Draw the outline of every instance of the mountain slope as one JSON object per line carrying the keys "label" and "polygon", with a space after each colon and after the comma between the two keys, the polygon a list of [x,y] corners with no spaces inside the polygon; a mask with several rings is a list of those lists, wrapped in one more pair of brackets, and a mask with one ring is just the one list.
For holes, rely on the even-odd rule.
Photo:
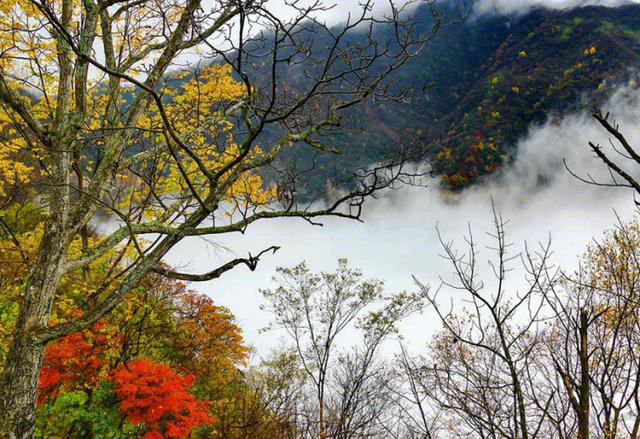
{"label": "mountain slope", "polygon": [[[352,131],[331,140],[342,146],[342,157],[336,159],[329,155],[314,158],[311,151],[291,150],[288,160],[300,162],[316,160],[316,168],[309,173],[310,191],[321,190],[329,175],[339,175],[356,167],[374,163],[392,152],[401,141],[422,145],[432,160],[435,173],[441,176],[445,187],[458,189],[482,180],[486,176],[496,172],[514,155],[517,140],[525,134],[529,126],[583,107],[591,108],[604,100],[618,82],[628,79],[640,65],[640,4],[614,8],[586,7],[563,11],[536,10],[519,18],[497,17],[473,18],[464,23],[450,24],[443,28],[425,50],[402,69],[397,76],[398,83],[411,85],[415,90],[427,89],[422,99],[406,105],[386,102],[368,103],[349,115],[345,123]],[[432,15],[425,9],[417,12],[420,27],[426,31],[431,25]],[[445,4],[443,14],[453,14]]]}
{"label": "mountain slope", "polygon": [[535,11],[512,25],[512,31],[487,61],[480,76],[447,117],[448,130],[445,136],[433,142],[437,149],[435,164],[436,170],[445,176],[445,182],[452,187],[460,187],[475,181],[483,175],[496,171],[513,152],[515,143],[526,131],[531,123],[540,123],[550,117],[583,107],[591,108],[601,103],[619,81],[627,79],[640,65],[640,5],[615,8],[589,7],[565,12]]}

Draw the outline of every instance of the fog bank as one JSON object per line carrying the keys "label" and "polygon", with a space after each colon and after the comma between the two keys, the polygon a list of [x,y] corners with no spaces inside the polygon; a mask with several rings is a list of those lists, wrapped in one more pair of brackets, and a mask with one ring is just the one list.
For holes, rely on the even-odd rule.
{"label": "fog bank", "polygon": [[[450,276],[451,268],[441,256],[436,227],[447,240],[451,238],[463,246],[463,237],[470,225],[482,242],[492,225],[491,200],[510,222],[507,228],[508,238],[516,244],[511,252],[522,249],[525,240],[531,244],[548,239],[551,233],[554,261],[568,268],[575,266],[577,256],[591,240],[616,221],[616,214],[629,219],[634,212],[633,195],[627,190],[594,187],[578,181],[565,170],[562,162],[565,158],[573,171],[607,178],[607,172],[588,149],[587,140],[607,144],[607,135],[588,114],[576,114],[562,120],[531,128],[529,134],[519,143],[517,161],[491,183],[470,189],[454,197],[443,195],[434,181],[430,188],[405,188],[366,205],[364,224],[336,219],[327,219],[324,227],[314,227],[303,221],[285,219],[254,224],[245,235],[226,236],[214,243],[195,238],[185,241],[169,255],[167,262],[194,272],[204,272],[232,258],[275,245],[283,247],[276,255],[265,256],[254,273],[242,266],[217,280],[192,286],[198,290],[211,296],[219,304],[229,307],[236,316],[248,342],[263,352],[277,344],[279,335],[274,333],[259,333],[271,317],[258,309],[262,300],[258,289],[272,286],[271,279],[276,266],[291,266],[305,259],[313,270],[333,270],[338,258],[348,258],[352,265],[363,269],[366,275],[384,280],[389,291],[413,289],[412,275],[437,287],[439,276]],[[640,96],[636,90],[623,88],[613,96],[608,105],[631,142],[640,143]],[[402,335],[419,351],[438,324],[432,313],[416,316],[403,325]]]}
{"label": "fog bank", "polygon": [[535,8],[560,9],[568,9],[585,6],[598,6],[613,7],[620,6],[625,4],[638,3],[638,0],[478,0],[474,7],[475,13],[479,15],[488,14],[502,14],[506,15],[517,14],[524,14]]}

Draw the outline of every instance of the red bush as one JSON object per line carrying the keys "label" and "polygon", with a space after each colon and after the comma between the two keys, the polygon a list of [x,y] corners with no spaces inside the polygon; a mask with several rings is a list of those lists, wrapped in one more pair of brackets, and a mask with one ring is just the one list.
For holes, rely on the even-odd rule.
{"label": "red bush", "polygon": [[199,400],[187,391],[192,384],[194,379],[192,375],[183,377],[166,365],[157,363],[144,359],[140,359],[130,363],[127,367],[123,367],[113,372],[113,379],[116,384],[115,391],[120,401],[120,409],[132,425],[147,424],[148,430],[142,438],[147,439],[174,438],[186,438],[193,429],[199,426],[213,422],[212,418],[207,415],[209,402]]}

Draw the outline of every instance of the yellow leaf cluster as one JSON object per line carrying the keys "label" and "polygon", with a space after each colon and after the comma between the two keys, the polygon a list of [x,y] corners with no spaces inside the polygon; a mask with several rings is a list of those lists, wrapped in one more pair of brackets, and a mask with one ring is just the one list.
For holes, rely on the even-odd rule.
{"label": "yellow leaf cluster", "polygon": [[33,168],[24,161],[19,159],[20,153],[24,151],[28,146],[25,139],[17,134],[16,127],[12,121],[15,116],[10,113],[6,108],[0,106],[0,199],[8,196],[7,191],[9,187],[16,186],[28,180]]}
{"label": "yellow leaf cluster", "polygon": [[584,55],[587,56],[592,56],[596,54],[597,52],[597,48],[594,46],[593,46],[589,48],[584,50]]}
{"label": "yellow leaf cluster", "polygon": [[[223,199],[235,205],[240,204],[264,205],[275,197],[275,188],[265,188],[262,178],[251,170],[251,163],[259,163],[266,153],[259,147],[253,147],[250,153],[245,156],[233,136],[233,125],[225,115],[226,108],[246,97],[245,85],[232,78],[230,65],[211,65],[196,72],[187,72],[172,78],[170,82],[183,82],[179,87],[173,85],[163,90],[168,102],[165,107],[167,116],[182,142],[189,148],[189,152],[174,144],[164,128],[163,121],[157,108],[153,104],[141,118],[140,125],[145,128],[143,139],[150,145],[167,145],[149,158],[160,165],[159,173],[163,176],[157,181],[154,191],[158,194],[187,195],[195,188],[203,199],[209,195],[208,179],[201,167],[213,174],[232,163],[247,169],[236,174],[231,171],[227,181],[223,180],[219,186],[224,187]],[[142,189],[131,175],[122,174],[121,185],[133,188]],[[131,196],[141,198],[143,192],[136,189]],[[160,213],[151,208],[147,212],[151,217]],[[141,167],[151,166],[148,162],[142,161]],[[124,204],[131,203],[126,198]]]}

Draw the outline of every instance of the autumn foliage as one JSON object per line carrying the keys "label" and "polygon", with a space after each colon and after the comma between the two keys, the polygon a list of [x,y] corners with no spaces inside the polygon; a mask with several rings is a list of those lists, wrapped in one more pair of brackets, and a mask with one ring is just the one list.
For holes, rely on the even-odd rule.
{"label": "autumn foliage", "polygon": [[[211,299],[188,289],[185,284],[157,276],[146,279],[135,295],[108,318],[86,330],[61,338],[47,346],[40,376],[38,401],[44,430],[51,437],[79,432],[101,435],[97,431],[151,439],[163,438],[212,437],[218,412],[237,396],[229,393],[229,389],[243,389],[235,384],[241,379],[237,367],[243,364],[247,354],[240,331],[231,313],[225,308],[215,305]],[[58,321],[82,314],[80,307],[72,301],[53,312]],[[103,411],[113,414],[112,425],[93,425],[101,421],[86,414]],[[62,427],[60,419],[63,415],[67,417],[67,427]],[[223,393],[226,402],[217,401]],[[208,429],[200,434],[195,431]]]}
{"label": "autumn foliage", "polygon": [[198,399],[187,391],[195,379],[193,375],[181,376],[172,369],[166,365],[153,362],[145,359],[135,361],[124,367],[119,368],[113,375],[113,379],[116,384],[115,391],[120,401],[119,405],[128,422],[133,425],[146,424],[149,430],[143,435],[143,439],[172,438],[183,438],[188,436],[192,429],[201,425],[213,422],[213,418],[207,414],[209,404]]}
{"label": "autumn foliage", "polygon": [[96,324],[92,331],[87,330],[63,338],[47,347],[45,354],[45,364],[41,371],[39,386],[39,403],[41,404],[47,399],[56,396],[62,388],[68,388],[83,387],[95,385],[98,379],[100,371],[103,365],[102,354],[107,341],[105,334],[101,333],[103,326]]}

